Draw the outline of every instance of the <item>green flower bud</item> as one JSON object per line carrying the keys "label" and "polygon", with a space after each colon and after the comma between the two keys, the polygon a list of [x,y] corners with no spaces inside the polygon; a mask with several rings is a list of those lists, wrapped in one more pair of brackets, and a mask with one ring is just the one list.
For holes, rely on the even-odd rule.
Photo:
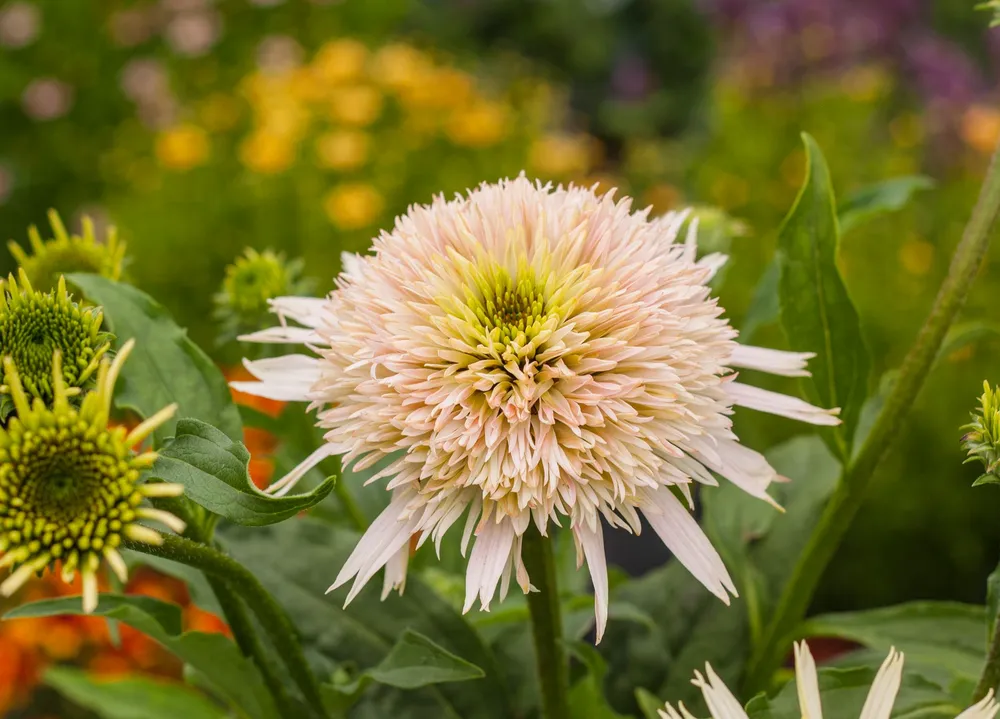
{"label": "green flower bud", "polygon": [[[112,335],[101,330],[103,316],[100,308],[84,308],[75,303],[67,292],[64,277],[59,277],[56,288],[46,293],[35,291],[22,267],[19,283],[11,274],[0,295],[0,354],[11,359],[10,363],[17,371],[22,385],[27,393],[48,403],[53,398],[53,356],[57,351],[62,359],[61,379],[70,397],[91,386],[101,358],[109,349]],[[10,377],[5,374],[0,391],[7,395],[6,402],[0,402],[0,413],[5,417],[12,407],[9,400]]]}
{"label": "green flower bud", "polygon": [[70,404],[58,350],[52,362],[53,403],[50,407],[37,397],[31,402],[10,356],[3,361],[17,415],[0,432],[0,569],[11,568],[11,574],[0,585],[0,594],[10,596],[33,575],[60,565],[63,580],[69,582],[79,570],[83,579],[83,608],[90,613],[97,605],[97,571],[104,560],[123,581],[127,578],[126,566],[118,550],[124,539],[153,544],[162,542],[162,535],[139,520],[154,520],[175,531],[183,531],[183,522],[167,512],[143,506],[145,498],[177,496],[184,490],[180,485],[141,482],[142,473],[156,460],[156,452],[136,453],[133,449],[174,413],[176,406],[167,407],[128,432],[124,427],[108,427],[115,381],[134,343],[129,341],[112,362],[101,360],[95,390],[86,394],[78,408]]}
{"label": "green flower bud", "polygon": [[984,472],[972,486],[991,483],[1000,483],[1000,392],[990,388],[989,382],[984,382],[984,393],[980,398],[981,406],[979,414],[973,414],[973,421],[962,428],[966,432],[962,438],[963,448],[967,450],[968,456],[965,462],[981,461],[984,466]]}
{"label": "green flower bud", "polygon": [[76,272],[82,272],[99,274],[114,280],[120,280],[124,268],[126,245],[120,240],[114,227],[109,228],[105,240],[99,241],[95,236],[93,224],[89,217],[84,217],[82,221],[83,236],[69,235],[56,210],[50,210],[48,215],[55,238],[43,240],[36,226],[32,226],[27,230],[33,255],[28,255],[18,243],[10,240],[8,247],[12,255],[35,287],[46,291],[55,288],[61,275]]}
{"label": "green flower bud", "polygon": [[270,310],[269,301],[277,297],[309,295],[314,287],[312,281],[302,276],[304,262],[300,259],[287,260],[283,254],[267,250],[260,252],[248,247],[226,270],[221,290],[215,296],[215,317],[219,324],[219,343],[224,344],[236,339],[239,335],[254,331],[267,322]]}

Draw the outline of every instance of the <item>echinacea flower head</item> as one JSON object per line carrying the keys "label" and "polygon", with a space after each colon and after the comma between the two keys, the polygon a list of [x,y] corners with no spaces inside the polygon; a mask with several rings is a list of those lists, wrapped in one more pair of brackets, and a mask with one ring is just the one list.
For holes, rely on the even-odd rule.
{"label": "echinacea flower head", "polygon": [[466,576],[466,610],[478,599],[486,610],[498,589],[505,595],[512,575],[525,592],[531,583],[521,557],[522,536],[532,522],[546,536],[552,525],[568,526],[593,578],[600,636],[607,619],[608,586],[601,521],[638,534],[642,515],[676,556],[706,587],[726,602],[736,591],[722,561],[678,496],[691,503],[690,483],[716,484],[715,471],[762,500],[775,473],[761,455],[740,445],[730,426],[734,404],[823,425],[837,424],[836,412],[736,381],[735,366],[793,376],[804,375],[807,355],[741,346],[706,284],[725,258],[714,254],[696,260],[695,227],[678,243],[684,213],[649,219],[647,211],[631,212],[630,202],[582,188],[534,184],[523,177],[477,188],[464,197],[412,208],[374,241],[374,255],[346,256],[336,289],[326,299],[280,298],[271,302],[283,325],[245,338],[265,342],[301,342],[318,349],[319,358],[299,354],[247,363],[259,382],[236,383],[236,389],[280,400],[309,400],[316,406],[327,443],[270,490],[283,493],[322,457],[342,453],[344,465],[361,471],[388,457],[388,465],[369,480],[387,479],[393,500],[369,528],[332,587],[354,580],[348,601],[385,565],[385,590],[403,586],[411,535],[439,546],[445,532],[464,514],[463,552],[475,534]]}
{"label": "echinacea flower head", "polygon": [[[889,719],[896,697],[901,685],[904,656],[893,648],[876,674],[860,714],[860,719]],[[822,719],[822,703],[816,664],[805,641],[794,644],[797,695],[802,719]],[[692,683],[701,690],[712,719],[748,719],[747,713],[710,665],[706,665],[706,676],[696,671]],[[991,689],[982,700],[960,713],[956,719],[993,719],[1000,707],[994,697],[994,693]],[[663,719],[695,719],[682,703],[676,708],[669,703],[657,713]]]}
{"label": "echinacea flower head", "polygon": [[307,294],[312,290],[312,281],[302,276],[304,262],[299,258],[287,260],[283,254],[268,250],[261,252],[248,247],[233,263],[227,266],[221,290],[215,295],[215,317],[220,325],[220,344],[234,339],[240,334],[258,328],[269,313],[269,300],[281,296]]}
{"label": "echinacea flower head", "polygon": [[984,381],[984,392],[980,399],[980,412],[972,415],[972,422],[962,428],[965,432],[962,439],[963,448],[967,451],[968,456],[964,463],[981,461],[984,466],[984,473],[976,480],[975,484],[1000,483],[1000,393]]}
{"label": "echinacea flower head", "polygon": [[[0,293],[0,355],[10,358],[10,365],[17,373],[20,383],[27,394],[49,403],[54,396],[53,373],[53,359],[57,352],[61,360],[61,379],[67,395],[75,395],[92,384],[97,372],[100,360],[111,346],[111,334],[101,330],[103,316],[99,308],[85,308],[75,303],[67,292],[64,278],[60,276],[56,288],[46,293],[34,289],[22,268],[19,272],[20,282],[11,275]],[[0,388],[9,398],[11,380],[5,370],[4,383]]]}
{"label": "echinacea flower head", "polygon": [[175,531],[184,531],[183,522],[165,511],[143,506],[144,499],[180,495],[181,485],[141,482],[142,473],[154,463],[156,452],[136,453],[133,449],[176,411],[173,404],[131,429],[107,426],[116,378],[134,343],[128,342],[111,362],[103,360],[98,371],[97,388],[86,395],[78,408],[70,404],[57,353],[53,366],[52,385],[55,393],[51,407],[38,398],[31,401],[10,358],[3,360],[17,414],[0,431],[0,568],[11,568],[11,573],[0,585],[0,595],[10,596],[33,575],[60,565],[63,580],[69,582],[79,570],[83,581],[83,608],[90,613],[97,604],[97,572],[103,560],[124,582],[128,569],[118,550],[125,538],[149,544],[161,543],[162,535],[139,520],[154,520]]}
{"label": "echinacea flower head", "polygon": [[119,238],[115,227],[109,227],[105,238],[97,239],[92,221],[88,216],[82,219],[82,235],[69,234],[56,211],[51,209],[48,214],[54,237],[43,240],[36,226],[31,226],[28,231],[32,254],[28,254],[17,242],[8,241],[8,248],[19,266],[24,270],[32,285],[46,291],[55,288],[61,275],[76,272],[95,273],[117,281],[121,278],[125,263],[126,243]]}

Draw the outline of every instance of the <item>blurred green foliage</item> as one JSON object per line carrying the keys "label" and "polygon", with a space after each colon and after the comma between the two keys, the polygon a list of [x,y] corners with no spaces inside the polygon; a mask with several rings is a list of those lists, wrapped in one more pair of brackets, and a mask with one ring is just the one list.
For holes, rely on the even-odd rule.
{"label": "blurred green foliage", "polygon": [[[840,263],[863,323],[877,378],[897,366],[930,304],[976,194],[986,154],[1000,133],[1000,112],[989,106],[962,107],[943,130],[889,65],[855,63],[780,86],[766,67],[721,54],[708,81],[715,46],[707,20],[686,0],[592,3],[579,14],[569,2],[271,2],[186,0],[73,2],[0,2],[0,226],[8,238],[21,239],[28,224],[42,224],[47,209],[94,216],[99,238],[110,221],[128,242],[131,280],[166,306],[202,347],[211,347],[219,331],[210,312],[228,265],[247,246],[302,258],[319,291],[329,290],[343,251],[360,251],[409,204],[524,170],[546,179],[588,181],[618,187],[658,212],[689,202],[721,209],[740,221],[719,295],[738,327],[774,251],[776,227],[792,202],[804,170],[798,132],[808,130],[825,150],[838,198],[878,180],[904,175],[928,174],[938,183],[901,211],[852,229],[844,238]],[[827,580],[819,605],[850,609],[920,596],[977,600],[1000,535],[988,488],[975,495],[967,491],[974,469],[960,467],[959,432],[984,377],[996,383],[995,340],[962,347],[943,359]],[[739,432],[755,448],[775,445],[795,430],[788,420],[738,414]],[[973,293],[966,315],[996,321],[997,250]],[[953,37],[971,37],[970,22],[983,22],[969,4],[937,3],[935,13]],[[755,343],[780,346],[784,340],[776,325],[759,327]],[[645,76],[656,81],[630,94]]]}

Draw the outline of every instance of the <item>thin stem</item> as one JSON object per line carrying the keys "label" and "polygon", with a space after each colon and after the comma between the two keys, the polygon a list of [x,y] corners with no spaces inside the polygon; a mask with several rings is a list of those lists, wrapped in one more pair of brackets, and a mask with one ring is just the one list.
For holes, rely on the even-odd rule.
{"label": "thin stem", "polygon": [[542,719],[569,719],[568,694],[568,659],[562,641],[562,628],[556,572],[551,538],[541,536],[533,526],[525,533],[523,541],[523,555],[526,568],[537,591],[527,595],[532,625],[538,675],[542,697]]}
{"label": "thin stem", "polygon": [[294,716],[295,706],[278,676],[276,669],[258,636],[248,609],[243,602],[225,581],[213,575],[208,575],[207,580],[220,605],[225,619],[233,634],[234,638],[242,653],[253,661],[260,671],[265,683],[274,699],[282,716]]}
{"label": "thin stem", "polygon": [[183,563],[201,570],[209,575],[221,578],[241,597],[254,612],[305,698],[319,716],[325,716],[325,711],[317,681],[305,659],[296,629],[288,617],[252,573],[235,560],[215,549],[175,535],[165,535],[163,545],[155,546],[129,540],[125,544],[126,548]]}
{"label": "thin stem", "polygon": [[866,440],[842,475],[841,480],[810,538],[752,657],[744,683],[745,695],[749,696],[765,688],[787,653],[789,644],[806,612],[819,581],[861,505],[872,476],[894,440],[921,389],[949,329],[966,298],[970,287],[982,265],[994,223],[1000,210],[1000,147],[994,153],[976,204],[932,308],[902,364],[897,378]]}
{"label": "thin stem", "polygon": [[994,618],[994,626],[985,666],[973,694],[973,703],[981,700],[992,690],[996,691],[1000,682],[1000,622]]}

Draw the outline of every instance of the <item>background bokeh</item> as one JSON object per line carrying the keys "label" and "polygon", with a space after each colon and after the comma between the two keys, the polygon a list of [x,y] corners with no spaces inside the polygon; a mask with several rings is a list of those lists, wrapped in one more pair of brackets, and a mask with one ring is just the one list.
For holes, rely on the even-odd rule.
{"label": "background bokeh", "polygon": [[[25,245],[30,223],[50,237],[46,210],[56,208],[73,229],[89,214],[101,238],[113,223],[128,246],[128,278],[161,300],[219,362],[231,365],[240,354],[212,310],[227,267],[247,246],[303,259],[296,281],[326,292],[345,251],[360,251],[409,204],[523,171],[534,177],[614,186],[659,212],[689,204],[700,206],[711,242],[730,249],[733,258],[718,289],[729,315],[739,327],[773,251],[775,233],[803,175],[799,132],[813,133],[826,153],[839,196],[879,179],[923,173],[936,183],[902,210],[845,234],[840,261],[874,358],[873,384],[899,362],[929,307],[977,192],[986,160],[1000,136],[1000,34],[969,0],[433,0],[9,0],[0,3],[0,231]],[[991,488],[969,491],[976,469],[962,466],[958,438],[984,378],[999,381],[998,342],[986,338],[943,357],[822,587],[816,609],[849,609],[929,597],[982,601],[984,577],[998,559],[1000,499]],[[45,716],[45,698],[24,704],[33,665],[45,658],[80,654],[98,667],[159,666],[123,638],[117,647],[95,627],[72,634],[54,619],[44,632],[18,625],[0,635],[0,704],[14,716]],[[995,248],[965,312],[970,320],[1000,322],[1000,249]],[[738,414],[740,436],[758,449],[773,445],[796,430],[788,420]],[[755,328],[757,341],[781,345],[780,328]]]}

